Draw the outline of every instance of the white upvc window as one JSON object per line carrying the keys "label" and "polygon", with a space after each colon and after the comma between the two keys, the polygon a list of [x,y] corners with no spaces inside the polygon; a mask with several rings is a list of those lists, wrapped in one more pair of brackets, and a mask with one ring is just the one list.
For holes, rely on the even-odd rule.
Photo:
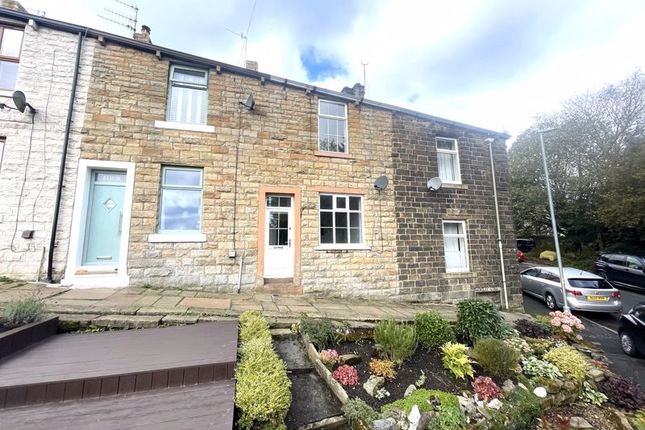
{"label": "white upvc window", "polygon": [[358,245],[363,244],[363,197],[358,195],[320,194],[320,245]]}
{"label": "white upvc window", "polygon": [[334,102],[327,100],[319,100],[318,133],[319,150],[328,152],[348,153],[348,148],[347,111],[347,105],[344,103]]}
{"label": "white upvc window", "polygon": [[13,90],[17,79],[17,75],[23,38],[23,30],[18,28],[9,27],[0,25],[0,90]]}
{"label": "white upvc window", "polygon": [[445,259],[446,265],[446,272],[468,272],[469,268],[468,251],[467,246],[466,225],[464,221],[443,221],[442,225],[443,229]]}
{"label": "white upvc window", "polygon": [[159,225],[157,233],[174,234],[199,233],[201,226],[203,175],[203,170],[199,168],[171,167],[162,167]]}
{"label": "white upvc window", "polygon": [[169,90],[167,112],[167,121],[177,123],[200,124],[206,124],[207,118],[208,88],[208,70],[188,67],[176,65],[172,65],[170,69],[169,84]]}
{"label": "white upvc window", "polygon": [[436,142],[438,164],[439,176],[442,182],[460,184],[461,180],[459,158],[458,147],[458,143],[456,139],[451,138],[437,137]]}

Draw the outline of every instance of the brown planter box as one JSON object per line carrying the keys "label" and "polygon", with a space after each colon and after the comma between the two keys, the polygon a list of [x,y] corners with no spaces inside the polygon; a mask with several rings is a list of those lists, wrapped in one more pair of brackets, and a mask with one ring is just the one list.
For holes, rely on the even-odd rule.
{"label": "brown planter box", "polygon": [[5,357],[29,346],[57,333],[58,329],[58,316],[21,326],[2,333],[0,333],[0,359]]}

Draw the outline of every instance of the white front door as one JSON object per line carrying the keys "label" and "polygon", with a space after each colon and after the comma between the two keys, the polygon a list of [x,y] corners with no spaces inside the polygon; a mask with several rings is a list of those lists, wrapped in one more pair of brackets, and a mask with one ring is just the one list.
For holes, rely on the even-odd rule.
{"label": "white front door", "polygon": [[294,243],[293,238],[294,234],[293,223],[293,197],[282,195],[267,195],[265,209],[265,240],[264,263],[264,278],[292,278],[294,270]]}

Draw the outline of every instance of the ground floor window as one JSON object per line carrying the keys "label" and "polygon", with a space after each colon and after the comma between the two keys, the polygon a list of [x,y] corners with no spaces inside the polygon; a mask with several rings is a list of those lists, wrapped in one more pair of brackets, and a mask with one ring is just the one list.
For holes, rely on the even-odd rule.
{"label": "ground floor window", "polygon": [[464,221],[443,221],[444,253],[445,253],[446,269],[447,272],[465,272],[469,270],[467,244],[467,240]]}
{"label": "ground floor window", "polygon": [[363,244],[363,200],[362,196],[330,194],[320,194],[320,244]]}
{"label": "ground floor window", "polygon": [[171,167],[162,167],[161,193],[160,200],[159,233],[199,233],[201,223],[203,170],[199,168]]}

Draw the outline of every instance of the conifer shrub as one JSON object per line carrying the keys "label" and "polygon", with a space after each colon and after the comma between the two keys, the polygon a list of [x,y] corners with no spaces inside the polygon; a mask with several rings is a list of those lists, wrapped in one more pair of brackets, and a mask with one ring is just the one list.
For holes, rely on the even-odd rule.
{"label": "conifer shrub", "polygon": [[417,313],[415,316],[415,327],[419,343],[428,350],[438,350],[444,344],[455,340],[455,336],[452,328],[449,323],[435,311]]}
{"label": "conifer shrub", "polygon": [[505,342],[497,339],[487,338],[478,340],[473,349],[473,356],[482,368],[490,375],[504,379],[511,377],[514,373],[518,366],[520,357],[520,352]]}
{"label": "conifer shrub", "polygon": [[285,429],[284,420],[291,404],[291,383],[287,375],[286,367],[273,348],[268,325],[262,316],[256,312],[246,312],[241,315],[240,320],[240,358],[236,371],[236,386],[235,403],[239,411],[239,418],[238,425],[241,430],[256,429],[264,430]]}

